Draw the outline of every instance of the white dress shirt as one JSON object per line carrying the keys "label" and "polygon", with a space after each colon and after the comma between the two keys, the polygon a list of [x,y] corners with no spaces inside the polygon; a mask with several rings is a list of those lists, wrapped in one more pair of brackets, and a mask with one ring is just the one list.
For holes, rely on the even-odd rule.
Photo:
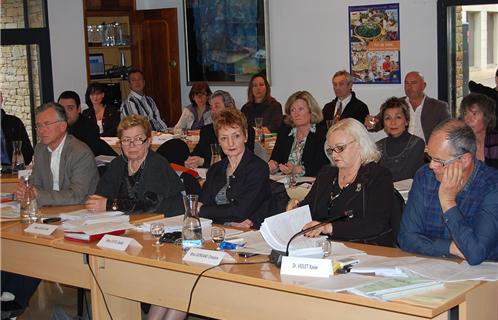
{"label": "white dress shirt", "polygon": [[46,146],[51,154],[50,170],[51,170],[53,181],[53,189],[54,191],[58,191],[60,190],[59,183],[59,172],[61,155],[63,148],[67,135],[68,134],[66,134],[61,142],[57,147],[55,150],[51,150],[50,147]]}
{"label": "white dress shirt", "polygon": [[406,101],[409,107],[410,113],[410,119],[408,131],[411,134],[419,137],[423,140],[425,141],[425,138],[421,122],[421,115],[426,96],[424,94],[424,96],[419,106],[416,106],[416,107],[415,111],[414,109],[410,102],[408,97],[406,97]]}

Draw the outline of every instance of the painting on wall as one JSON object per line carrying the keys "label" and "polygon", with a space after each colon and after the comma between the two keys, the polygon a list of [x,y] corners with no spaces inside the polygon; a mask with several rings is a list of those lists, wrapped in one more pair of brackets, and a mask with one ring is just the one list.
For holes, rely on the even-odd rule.
{"label": "painting on wall", "polygon": [[185,32],[187,40],[187,72],[189,84],[196,81],[206,81],[210,83],[224,85],[247,85],[252,75],[260,72],[269,78],[269,55],[266,0],[184,0],[185,14]]}
{"label": "painting on wall", "polygon": [[350,70],[354,83],[388,83],[397,84],[401,83],[400,76],[400,43],[399,20],[399,3],[392,4],[349,6]]}

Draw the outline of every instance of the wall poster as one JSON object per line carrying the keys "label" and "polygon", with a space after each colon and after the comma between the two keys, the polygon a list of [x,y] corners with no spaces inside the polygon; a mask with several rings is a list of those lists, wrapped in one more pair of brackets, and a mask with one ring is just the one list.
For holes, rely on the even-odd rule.
{"label": "wall poster", "polygon": [[388,83],[397,84],[401,83],[400,76],[400,44],[399,21],[399,3],[392,4],[371,5],[355,6],[349,6],[349,13],[350,47],[350,72],[353,77],[355,83]]}

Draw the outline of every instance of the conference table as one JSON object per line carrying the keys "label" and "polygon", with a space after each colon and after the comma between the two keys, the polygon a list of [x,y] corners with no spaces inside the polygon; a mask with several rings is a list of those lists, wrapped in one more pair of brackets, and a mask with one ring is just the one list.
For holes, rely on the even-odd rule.
{"label": "conference table", "polygon": [[[65,240],[62,231],[58,230],[50,236],[37,236],[22,231],[27,226],[17,222],[1,225],[1,269],[40,278],[46,280],[89,289],[91,293],[93,319],[111,319],[109,312],[113,319],[140,319],[140,302],[144,302],[182,310],[186,310],[191,289],[198,275],[208,267],[199,265],[189,265],[182,262],[183,250],[178,246],[168,243],[159,248],[152,246],[153,239],[150,234],[130,229],[125,236],[134,238],[142,245],[141,249],[131,248],[124,252],[101,249],[94,243],[83,243]],[[497,319],[498,282],[474,282],[467,288],[456,293],[448,289],[448,296],[443,295],[443,299],[435,305],[413,305],[398,301],[383,302],[345,293],[328,292],[303,287],[282,280],[278,268],[267,262],[267,256],[258,256],[247,259],[235,257],[238,263],[251,262],[255,264],[222,265],[205,273],[195,288],[190,309],[192,313],[219,319],[317,319],[321,318],[364,319]],[[408,255],[398,249],[346,243],[351,247],[363,250],[370,254],[396,257]],[[43,215],[70,211],[79,207],[55,207],[43,209]],[[131,220],[139,222],[157,218],[157,215],[138,215]],[[204,247],[214,250],[214,243],[206,242]]]}

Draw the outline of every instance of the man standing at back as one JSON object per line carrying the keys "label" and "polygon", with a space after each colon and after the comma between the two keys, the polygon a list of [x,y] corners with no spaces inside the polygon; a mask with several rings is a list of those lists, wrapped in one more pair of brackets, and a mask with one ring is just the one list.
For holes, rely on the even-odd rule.
{"label": "man standing at back", "polygon": [[151,97],[144,94],[145,82],[143,72],[137,69],[133,69],[128,74],[128,78],[130,89],[130,93],[121,108],[121,119],[132,114],[137,114],[145,116],[148,118],[153,131],[163,131],[167,129],[167,126],[161,118],[160,114],[155,102]]}
{"label": "man standing at back", "polygon": [[345,118],[353,118],[357,120],[362,124],[369,112],[367,105],[363,102],[356,98],[355,94],[352,90],[353,80],[350,74],[344,70],[340,71],[336,72],[332,78],[332,85],[336,98],[325,105],[322,111],[323,112],[324,120],[333,120],[336,122]]}
{"label": "man standing at back", "polygon": [[[404,87],[406,96],[405,98],[410,110],[410,120],[408,132],[419,137],[427,142],[433,130],[437,125],[450,117],[447,103],[439,100],[428,97],[425,93],[426,83],[422,74],[416,71],[411,71],[405,76]],[[365,126],[372,131],[377,131],[381,130],[383,121],[377,117],[368,116],[364,119]]]}
{"label": "man standing at back", "polygon": [[[35,190],[37,201],[40,206],[83,204],[89,194],[93,194],[99,178],[95,161],[93,154],[87,145],[67,133],[68,123],[64,108],[59,103],[47,103],[36,109],[36,129],[40,142],[36,145],[34,156],[35,162],[30,180]],[[25,189],[24,183],[18,183],[16,194],[18,199],[22,199]]]}

